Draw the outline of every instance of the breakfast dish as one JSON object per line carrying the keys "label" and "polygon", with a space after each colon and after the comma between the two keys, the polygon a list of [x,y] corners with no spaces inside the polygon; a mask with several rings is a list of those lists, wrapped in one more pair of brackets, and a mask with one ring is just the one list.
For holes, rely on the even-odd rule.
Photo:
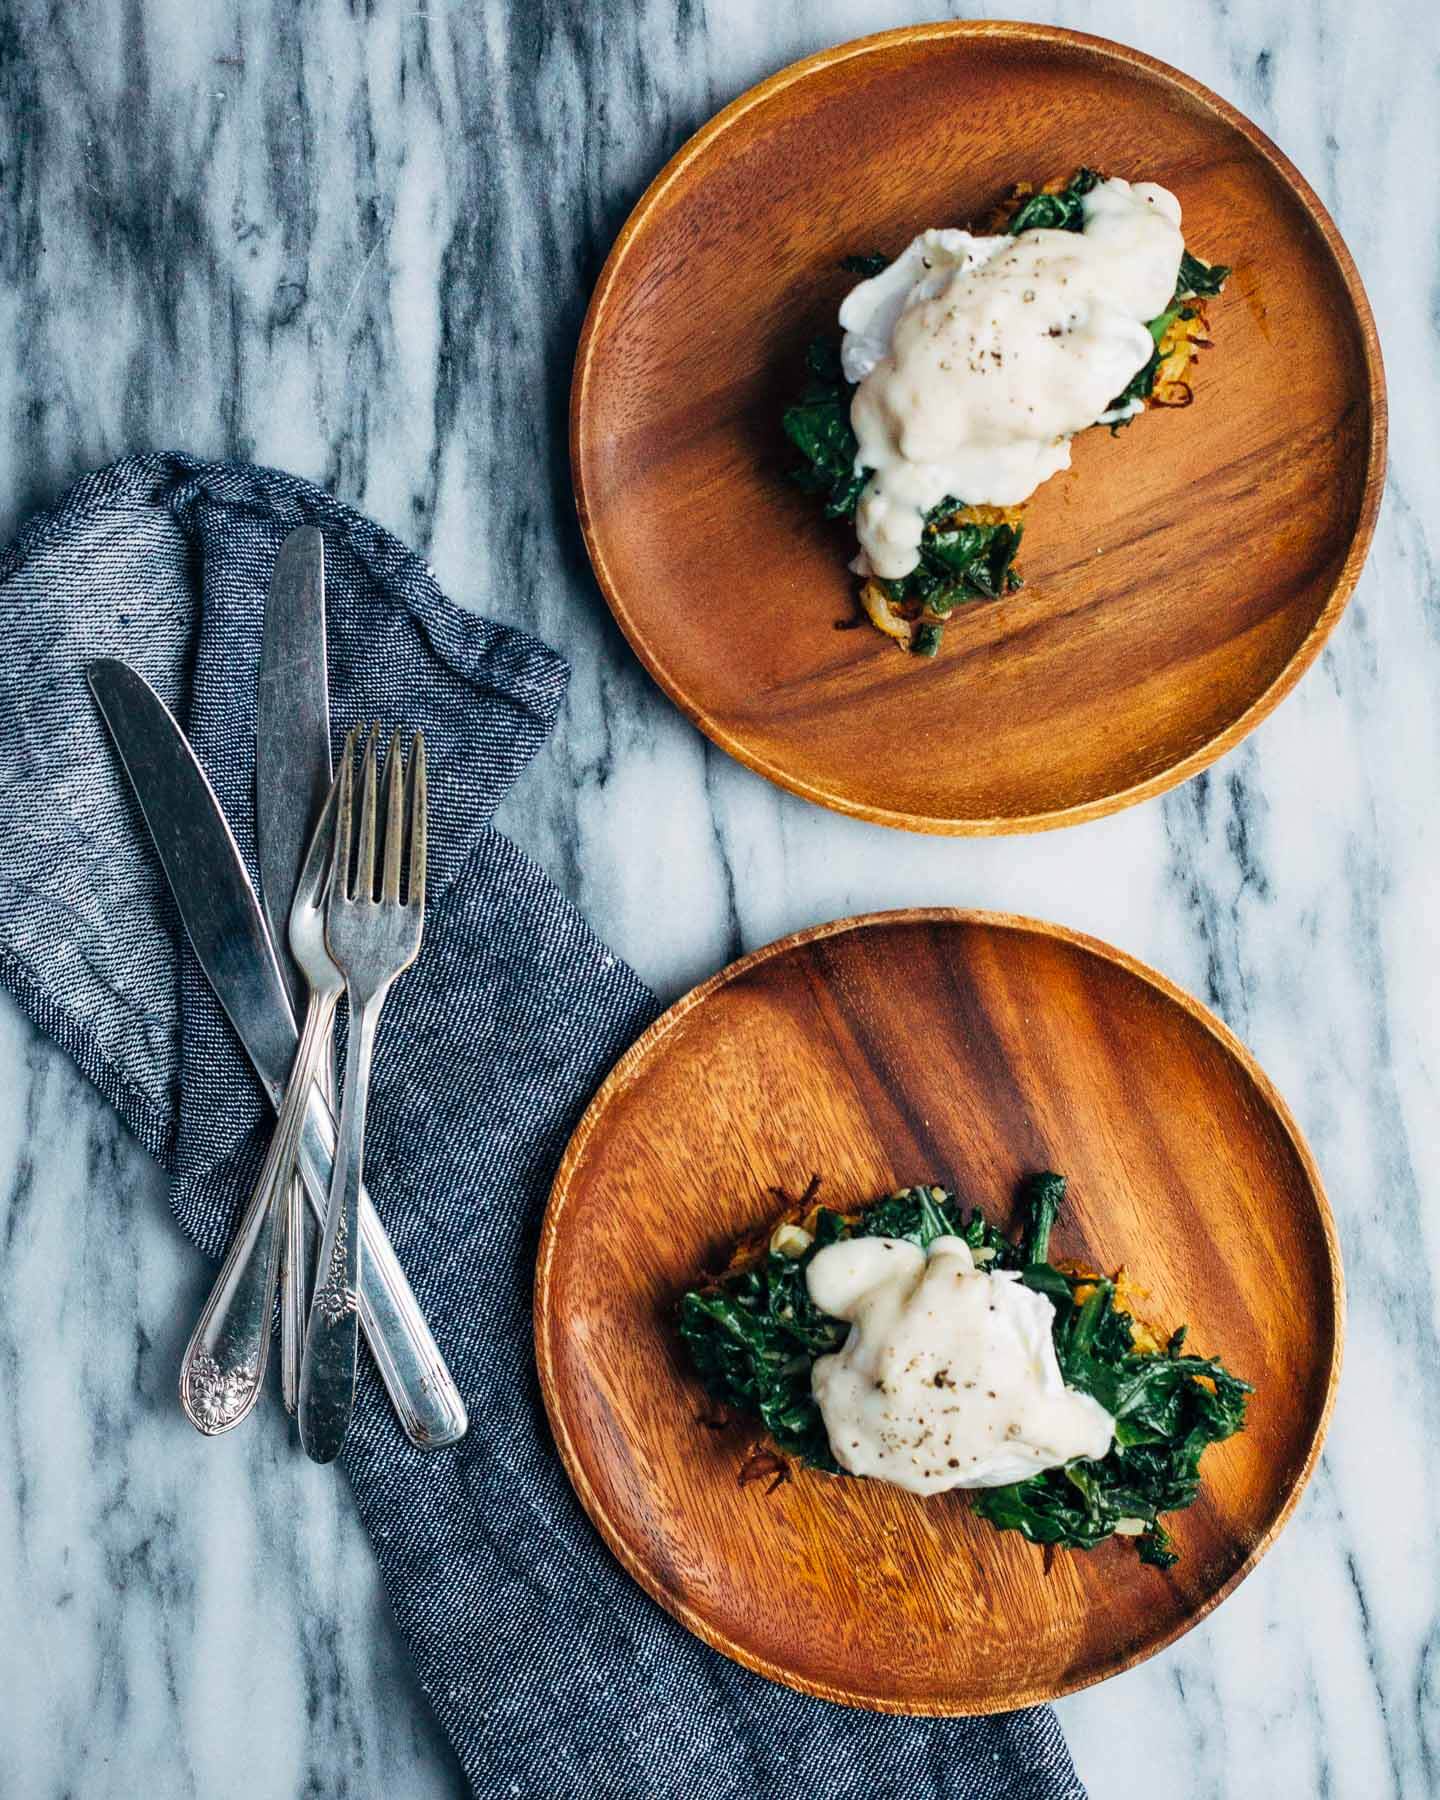
{"label": "breakfast dish", "polygon": [[[725,753],[807,801],[901,829],[987,836],[1083,823],[1162,792],[1210,765],[1266,717],[1314,662],[1344,609],[1372,537],[1383,485],[1386,405],[1379,339],[1354,261],[1316,194],[1257,126],[1193,79],[1136,52],[1043,24],[949,19],[844,46],[787,69],[735,101],[679,150],[627,219],[600,275],[577,350],[570,422],[578,517],[600,590],[645,669],[683,713]],[[873,640],[848,563],[859,545],[822,513],[826,499],[791,486],[780,415],[805,384],[805,345],[824,333],[838,368],[837,307],[866,271],[840,272],[847,253],[903,250],[921,225],[985,224],[1019,178],[1064,177],[1085,161],[1107,174],[1158,184],[1180,196],[1191,250],[1236,268],[1211,310],[1216,346],[1185,379],[1196,403],[1122,428],[1082,430],[1071,446],[1076,478],[1043,482],[1025,504],[1019,556],[994,533],[987,567],[975,537],[942,547],[998,595],[997,564],[1024,574],[1024,591],[986,604],[956,603],[937,658],[901,654],[930,620],[901,616],[904,638]],[[844,400],[829,415],[848,430]],[[1124,381],[1096,401],[1096,419]]]}
{"label": "breakfast dish", "polygon": [[1081,170],[1038,191],[1019,186],[980,235],[952,228],[925,230],[892,261],[881,254],[848,257],[844,266],[863,277],[839,307],[842,343],[817,338],[807,350],[807,388],[783,415],[783,430],[801,458],[791,473],[797,484],[823,498],[826,517],[853,519],[861,547],[853,562],[862,610],[877,630],[914,655],[935,656],[948,618],[959,604],[1004,596],[1023,585],[1014,564],[1022,537],[1024,504],[1044,480],[1069,465],[1071,438],[1098,424],[1117,432],[1150,406],[1190,405],[1194,360],[1209,341],[1205,302],[1220,292],[1231,270],[1199,261],[1184,246],[1179,202],[1165,187]]}
{"label": "breakfast dish", "polygon": [[[834,1701],[927,1714],[1008,1710],[1071,1691],[1133,1665],[1190,1629],[1254,1567],[1285,1523],[1317,1458],[1339,1371],[1345,1302],[1334,1227],[1314,1163],[1272,1084],[1222,1022],[1151,969],[1065,928],[1017,918],[923,909],[826,924],[752,953],[679,1001],[622,1058],[579,1123],[556,1178],[539,1249],[535,1287],[537,1369],[558,1448],[581,1501],[625,1569],[689,1627],[748,1667]],[[1066,1280],[1057,1315],[1125,1263],[1146,1294],[1121,1277],[1088,1314],[1102,1355],[1128,1315],[1134,1348],[1168,1353],[1170,1327],[1190,1323],[1186,1344],[1256,1385],[1240,1431],[1202,1459],[1199,1503],[1159,1492],[1153,1508],[1180,1559],[1162,1573],[1137,1562],[1129,1540],[1088,1554],[1043,1553],[978,1510],[1022,1493],[1036,1537],[1085,1496],[1063,1470],[1020,1472],[1007,1486],[924,1498],[892,1481],[802,1470],[805,1445],[820,1449],[808,1375],[822,1348],[769,1336],[807,1275],[794,1253],[815,1209],[908,1231],[879,1195],[932,1173],[964,1170],[964,1210],[924,1192],[978,1269],[1003,1259],[1004,1286],[1052,1302],[1015,1275],[1027,1253],[1002,1248],[990,1226],[1019,1237],[1026,1176],[1051,1165],[1070,1179],[1044,1258]],[[736,1243],[759,1250],[788,1277],[773,1316],[736,1318],[735,1336],[776,1350],[767,1418],[707,1394],[680,1328],[684,1294],[723,1287]],[[1128,1412],[1097,1368],[1094,1398],[1115,1418]],[[952,1245],[953,1286],[982,1291]],[[1027,1412],[1022,1442],[1044,1441]],[[1119,1518],[1147,1516],[1128,1498]]]}
{"label": "breakfast dish", "polygon": [[968,1488],[979,1515],[1038,1544],[1089,1551],[1115,1535],[1132,1541],[1141,1561],[1164,1569],[1179,1560],[1161,1515],[1191,1506],[1199,1491],[1202,1452],[1243,1429],[1250,1387],[1216,1359],[1186,1354],[1184,1326],[1162,1339],[1133,1312],[1136,1291],[1127,1279],[1050,1261],[1050,1234],[1065,1193],[1065,1179],[1047,1171],[1023,1186],[1023,1234],[1013,1240],[938,1185],[903,1189],[849,1216],[814,1204],[814,1189],[766,1238],[740,1245],[722,1276],[683,1295],[679,1329],[696,1372],[717,1404],[759,1418],[777,1449],[819,1470],[880,1479],[921,1495]]}

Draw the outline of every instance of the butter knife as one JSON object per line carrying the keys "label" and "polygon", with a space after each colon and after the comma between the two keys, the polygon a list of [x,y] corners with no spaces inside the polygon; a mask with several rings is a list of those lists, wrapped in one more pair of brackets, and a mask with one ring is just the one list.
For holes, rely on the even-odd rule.
{"label": "butter knife", "polygon": [[[271,939],[237,848],[210,784],[172,715],[144,679],[120,660],[105,658],[88,665],[87,680],[133,785],[199,963],[251,1059],[272,1106],[278,1109],[299,1040],[295,1020]],[[421,1448],[442,1447],[463,1438],[468,1424],[465,1407],[370,1201],[362,1192],[360,1211],[365,1273],[359,1308],[361,1327],[406,1435]],[[323,1221],[335,1149],[335,1118],[323,1096],[312,1090],[301,1138],[299,1164],[313,1216]]]}
{"label": "butter knife", "polygon": [[[288,534],[278,551],[265,607],[257,687],[255,816],[260,899],[296,1018],[304,1018],[308,995],[288,942],[289,914],[310,834],[326,800],[332,778],[330,743],[324,588],[324,541],[319,529],[302,525]],[[295,1414],[315,1246],[297,1175],[286,1198],[281,1267],[281,1390],[287,1411]],[[336,1097],[333,1050],[327,1043],[322,1059],[322,1084],[333,1111]]]}

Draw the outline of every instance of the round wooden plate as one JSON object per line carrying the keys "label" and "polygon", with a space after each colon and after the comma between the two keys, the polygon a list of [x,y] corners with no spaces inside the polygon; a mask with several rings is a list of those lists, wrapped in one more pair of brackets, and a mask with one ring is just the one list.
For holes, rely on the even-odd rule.
{"label": "round wooden plate", "polygon": [[[954,22],[893,31],[801,61],[738,99],[681,149],[643,196],[605,263],[580,340],[572,398],[572,460],[582,527],[601,589],[637,655],[678,706],[723,749],[782,786],[841,811],[912,830],[989,834],[1077,823],[1157,793],[1204,768],[1264,718],[1312,662],[1344,606],[1368,548],[1383,483],[1386,399],[1376,329],[1353,261],[1314,192],[1257,127],[1196,82],[1133,50],[1046,25]],[[1084,164],[1169,185],[1183,203],[1187,241],[1202,258],[1234,264],[1188,410],[1150,413],[1117,437],[1095,430],[1076,441],[1073,470],[1041,486],[1026,517],[1022,594],[957,614],[934,663],[905,655],[869,629],[835,630],[854,614],[853,536],[789,483],[779,413],[801,384],[804,344],[834,327],[846,252],[899,249],[922,227],[979,219],[1019,180],[1041,181]]]}
{"label": "round wooden plate", "polygon": [[[1009,1709],[1063,1695],[1130,1666],[1179,1637],[1237,1584],[1281,1528],[1317,1458],[1339,1370],[1344,1297],[1333,1221],[1312,1158],[1278,1095],[1240,1043],[1205,1009],[1152,971],[1097,941],[1029,919],[940,909],[875,915],[809,930],[744,958],[680,1001],[622,1059],[581,1121],[556,1179],[538,1259],[536,1328],[539,1371],[556,1441],[578,1495],[620,1562],[651,1595],[706,1641],[754,1670],[815,1695],[883,1711],[958,1715]],[[1104,1269],[1129,1268],[1156,1326],[1190,1323],[1193,1348],[1220,1356],[1258,1387],[1245,1433],[1206,1452],[1201,1501],[1170,1520],[1182,1559],[1166,1573],[1141,1565],[1128,1544],[1054,1557],[975,1518],[959,1493],[923,1500],[886,1485],[801,1470],[775,1491],[736,1479],[753,1435],[742,1425],[707,1430],[705,1395],[685,1365],[674,1327],[675,1302],[701,1270],[721,1266],[734,1239],[765,1224],[819,1172],[822,1199],[844,1211],[898,1186],[937,1179],[1007,1223],[1018,1179],[1049,1166],[1071,1178],[1055,1251]]]}

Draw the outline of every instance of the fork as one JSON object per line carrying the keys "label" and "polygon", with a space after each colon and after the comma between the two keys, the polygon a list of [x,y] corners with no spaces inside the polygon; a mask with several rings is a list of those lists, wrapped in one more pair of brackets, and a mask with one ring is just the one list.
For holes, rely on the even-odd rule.
{"label": "fork", "polygon": [[[329,1051],[334,1016],[343,983],[324,950],[324,904],[330,883],[338,799],[337,783],[318,819],[299,877],[290,920],[290,939],[297,961],[311,988],[311,999],[274,1132],[260,1174],[229,1251],[181,1360],[180,1399],[187,1418],[206,1436],[235,1428],[250,1412],[261,1392],[268,1358],[282,1237],[290,1229],[296,1160],[311,1087]],[[303,1259],[292,1264],[295,1282],[304,1286]]]}
{"label": "fork", "polygon": [[[353,1409],[358,1349],[358,1305],[362,1277],[358,1215],[370,1071],[379,1016],[392,983],[418,954],[423,930],[426,850],[426,769],[423,736],[414,734],[407,773],[397,730],[386,757],[384,846],[380,890],[376,897],[377,806],[376,727],[372,725],[364,747],[357,848],[352,880],[351,843],[355,809],[353,795],[353,732],[339,772],[335,852],[325,926],[327,952],[345,978],[350,1027],[338,1136],[315,1291],[311,1303],[301,1369],[299,1424],[306,1454],[321,1464],[334,1460],[343,1445]],[[402,902],[402,868],[408,859],[408,877]]]}

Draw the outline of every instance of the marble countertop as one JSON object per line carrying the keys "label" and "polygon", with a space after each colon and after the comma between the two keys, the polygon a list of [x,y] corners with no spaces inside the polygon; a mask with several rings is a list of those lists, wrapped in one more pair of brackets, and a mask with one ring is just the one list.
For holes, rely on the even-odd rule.
{"label": "marble countertop", "polygon": [[[742,951],[811,922],[871,908],[942,901],[1037,913],[1093,932],[1148,960],[1220,1011],[1276,1078],[1317,1152],[1341,1227],[1351,1295],[1347,1366],[1326,1454],[1293,1522],[1254,1576],[1176,1648],[1060,1708],[1078,1764],[1095,1795],[1251,1796],[1421,1797],[1440,1789],[1440,1384],[1440,1213],[1427,1182],[1440,1157],[1436,1094],[1440,578],[1437,574],[1440,209],[1434,175],[1440,84],[1430,0],[1362,8],[1336,0],[1202,0],[1165,10],[1132,0],[1035,0],[1044,17],[1126,41],[1182,66],[1258,120],[1315,184],[1356,254],[1377,314],[1392,383],[1392,475],[1375,548],[1352,604],[1317,666],[1273,717],[1211,772],[1164,798],[1082,829],[996,842],[925,840],[838,818],[774,790],[708,746],[642,674],[597,598],[573,522],[563,422],[570,363],[588,289],[613,234],[648,177],[696,125],[757,78],[818,47],[941,11],[918,0],[561,0],[244,6],[237,0],[10,0],[0,24],[0,520],[4,536],[81,471],[143,446],[252,457],[317,478],[421,548],[457,599],[532,628],[571,657],[576,672],[559,731],[501,815],[620,953],[667,999]],[[163,1179],[66,1060],[0,1001],[0,1788],[7,1800],[458,1796],[463,1780],[413,1681],[343,1482],[292,1453],[274,1407],[231,1440],[200,1441],[172,1402],[176,1360],[209,1278],[167,1214]]]}

